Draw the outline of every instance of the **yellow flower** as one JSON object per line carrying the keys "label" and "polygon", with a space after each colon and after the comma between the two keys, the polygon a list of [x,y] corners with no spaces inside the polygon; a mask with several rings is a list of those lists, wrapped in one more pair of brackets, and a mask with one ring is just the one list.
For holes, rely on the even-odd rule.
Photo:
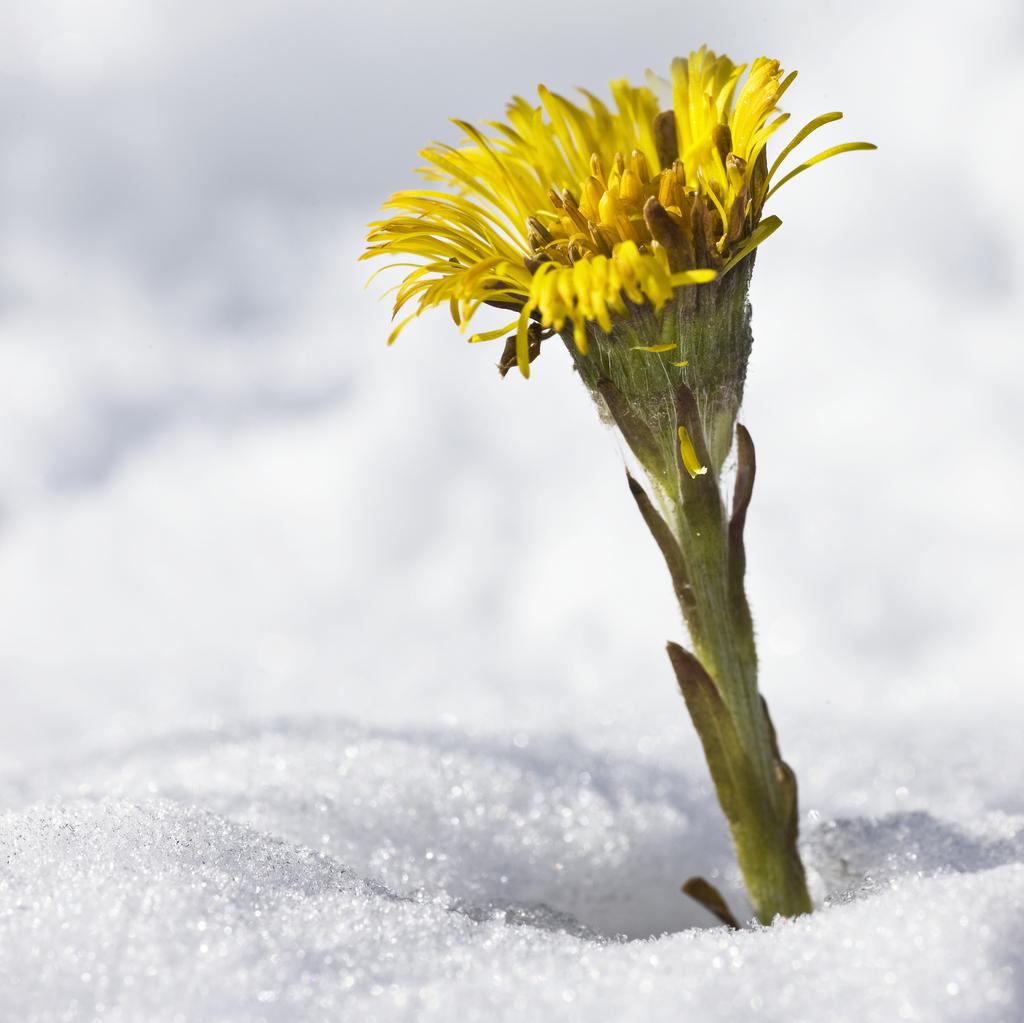
{"label": "yellow flower", "polygon": [[365,257],[400,257],[387,265],[408,271],[396,290],[396,318],[412,303],[412,312],[398,319],[390,344],[409,320],[430,307],[448,303],[454,320],[465,328],[482,304],[513,311],[516,318],[498,329],[471,335],[470,341],[492,340],[514,331],[515,360],[525,377],[542,338],[569,331],[579,351],[586,354],[589,330],[612,331],[615,317],[628,315],[632,306],[649,303],[659,311],[681,286],[704,284],[734,267],[781,224],[777,216],[761,217],[765,202],[782,184],[816,163],[842,152],[876,147],[857,141],[828,148],[779,177],[783,161],[810,133],[843,115],[823,114],[803,127],[768,166],[766,144],[790,115],[778,112],[778,102],[797,74],[784,74],[777,60],[760,57],[747,68],[704,48],[672,63],[671,108],[660,112],[653,88],[611,82],[612,108],[587,91],[583,107],[539,86],[539,107],[517,97],[508,106],[506,122],[489,122],[484,130],[456,119],[464,137],[459,147],[437,143],[421,152],[426,188],[396,193],[385,205],[389,217],[371,225]]}

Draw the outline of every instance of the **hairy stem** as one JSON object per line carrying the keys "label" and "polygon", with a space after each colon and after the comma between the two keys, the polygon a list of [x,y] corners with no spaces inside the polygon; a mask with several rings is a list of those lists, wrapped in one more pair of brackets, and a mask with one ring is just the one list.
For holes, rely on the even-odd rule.
{"label": "hairy stem", "polygon": [[[718,796],[729,824],[741,872],[758,919],[767,924],[777,915],[795,916],[812,910],[804,872],[797,848],[797,798],[795,777],[780,755],[774,730],[757,685],[757,661],[752,621],[742,583],[742,527],[747,503],[735,500],[733,519],[727,523],[720,512],[722,502],[696,501],[692,494],[679,502],[676,532],[693,592],[688,601],[679,603],[686,619],[692,622],[693,655],[672,643],[668,650],[681,689],[702,744]],[[749,489],[753,473],[753,445],[742,426],[737,490]]]}
{"label": "hairy stem", "polygon": [[[780,756],[775,733],[757,685],[757,658],[752,619],[744,588],[745,558],[743,532],[754,479],[754,449],[748,432],[736,423],[753,339],[748,291],[753,258],[749,257],[728,273],[700,288],[682,288],[657,312],[650,304],[637,305],[607,333],[590,325],[587,353],[580,352],[570,332],[562,334],[578,371],[607,419],[617,427],[649,479],[651,494],[630,476],[630,490],[665,559],[693,646],[692,653],[673,643],[668,650],[687,707],[700,738],[720,802],[729,824],[740,868],[758,919],[767,924],[777,915],[794,916],[812,910],[797,846],[797,798],[795,776]],[[736,451],[737,467],[731,514],[720,481],[730,450]],[[687,465],[683,457],[684,438],[692,447]],[[701,470],[691,476],[694,456]]]}

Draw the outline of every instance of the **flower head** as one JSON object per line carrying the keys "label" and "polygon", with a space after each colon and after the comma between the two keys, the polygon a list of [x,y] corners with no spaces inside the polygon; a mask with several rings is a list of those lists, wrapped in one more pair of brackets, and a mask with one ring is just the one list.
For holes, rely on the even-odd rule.
{"label": "flower head", "polygon": [[[397,193],[385,204],[388,216],[372,225],[364,258],[393,257],[407,273],[396,289],[394,339],[409,320],[429,307],[446,304],[464,330],[482,304],[508,310],[516,317],[498,329],[471,335],[470,341],[492,340],[512,332],[502,368],[516,363],[525,376],[543,338],[560,332],[585,356],[595,329],[610,335],[616,320],[645,305],[659,312],[680,288],[705,283],[728,273],[781,224],[777,216],[761,217],[765,203],[774,191],[808,167],[840,152],[875,147],[861,141],[830,147],[780,176],[783,161],[810,133],[843,115],[829,112],[803,126],[769,166],[766,144],[789,117],[777,105],[797,73],[784,74],[777,60],[760,57],[747,67],[703,48],[672,64],[670,108],[661,111],[654,88],[614,81],[611,107],[587,91],[582,106],[539,86],[539,106],[517,97],[509,104],[506,122],[489,122],[483,130],[457,119],[462,145],[435,144],[422,151],[425,188]],[[637,346],[656,354],[676,348],[675,342]]]}

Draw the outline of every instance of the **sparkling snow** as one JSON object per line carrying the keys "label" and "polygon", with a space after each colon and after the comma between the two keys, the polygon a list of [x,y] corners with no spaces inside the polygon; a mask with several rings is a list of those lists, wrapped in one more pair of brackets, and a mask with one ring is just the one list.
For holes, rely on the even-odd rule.
{"label": "sparkling snow", "polygon": [[[731,51],[775,50],[802,70],[799,118],[839,104],[880,153],[836,162],[779,195],[784,226],[759,261],[754,294],[756,343],[744,418],[758,446],[759,475],[748,526],[749,586],[759,629],[763,685],[800,787],[804,852],[818,911],[810,918],[730,933],[678,891],[692,873],[713,879],[740,916],[749,913],[695,738],[673,684],[662,644],[681,633],[667,579],[624,486],[620,453],[554,346],[528,382],[494,373],[495,348],[462,344],[442,314],[384,349],[386,309],[361,290],[360,233],[382,191],[403,185],[415,149],[449,111],[487,117],[511,90],[551,75],[551,51],[510,19],[507,53],[481,47],[450,1],[343,16],[342,5],[235,4],[95,3],[87,20],[74,4],[18,2],[0,14],[0,386],[0,1021],[72,1021],[680,1021],[1018,1023],[1024,1016],[1024,649],[1019,638],[1024,446],[1020,190],[992,188],[993,167],[1020,167],[1021,31],[1014,3],[980,0],[970,24],[919,3],[825,11],[780,1],[776,19],[711,12],[691,31]],[[559,87],[663,62],[691,39],[616,23],[617,40],[591,7],[523,3],[575,48],[558,47]],[[374,45],[437,91],[374,78],[382,122],[353,101]],[[438,72],[421,43],[448,23],[466,64]],[[658,0],[650,15],[660,25],[675,8]]]}

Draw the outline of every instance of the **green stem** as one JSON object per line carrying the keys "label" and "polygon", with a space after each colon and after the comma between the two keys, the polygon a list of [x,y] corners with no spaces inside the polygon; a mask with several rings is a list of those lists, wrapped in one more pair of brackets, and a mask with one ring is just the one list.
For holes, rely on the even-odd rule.
{"label": "green stem", "polygon": [[[587,354],[580,353],[570,331],[563,335],[579,374],[643,467],[654,489],[650,496],[630,477],[632,494],[666,561],[694,647],[693,655],[671,643],[669,653],[731,831],[741,872],[758,919],[767,924],[777,915],[796,916],[812,909],[797,845],[796,778],[780,756],[774,730],[757,686],[757,659],[751,615],[744,590],[743,528],[753,482],[755,452],[745,428],[736,425],[753,340],[748,292],[753,259],[749,257],[710,285],[680,289],[659,312],[649,304],[635,306],[606,333],[591,324]],[[735,438],[738,466],[730,519],[718,480]],[[693,479],[680,458],[680,427],[684,428],[705,471]],[[651,353],[651,346],[674,345],[674,350]]]}
{"label": "green stem", "polygon": [[738,861],[757,919],[767,924],[777,915],[796,916],[812,909],[797,845],[796,779],[780,757],[770,719],[757,687],[757,660],[751,619],[742,585],[737,588],[730,570],[730,531],[721,517],[686,515],[684,499],[679,508],[677,531],[694,597],[688,606],[681,604],[694,638],[695,657],[672,656],[679,682],[704,748],[715,787],[730,827]]}
{"label": "green stem", "polygon": [[[674,476],[677,486],[668,485],[669,472],[659,474],[667,520],[659,515],[643,488],[630,476],[630,490],[664,557],[694,645],[695,654],[670,643],[669,653],[683,696],[700,739],[721,806],[728,821],[741,871],[758,920],[769,924],[778,914],[789,918],[812,910],[797,843],[798,818],[795,775],[781,758],[774,729],[757,686],[757,660],[752,619],[743,586],[745,559],[743,528],[753,485],[755,449],[743,426],[737,427],[737,479],[731,519],[727,522],[717,479],[713,472],[691,479],[680,463]],[[684,387],[678,397],[678,419],[691,435],[702,461],[708,456],[692,396]]]}

